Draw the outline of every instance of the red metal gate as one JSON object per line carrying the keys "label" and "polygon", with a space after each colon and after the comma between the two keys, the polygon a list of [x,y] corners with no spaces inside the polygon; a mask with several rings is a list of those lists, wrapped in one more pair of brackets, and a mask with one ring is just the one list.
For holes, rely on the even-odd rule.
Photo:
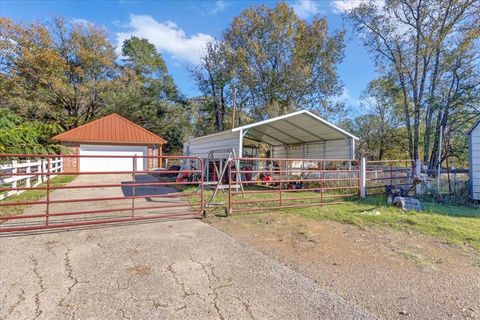
{"label": "red metal gate", "polygon": [[[203,165],[201,158],[178,156],[164,156],[60,155],[11,154],[0,155],[0,211],[0,232],[9,232],[68,227],[164,218],[193,217],[201,217],[204,212]],[[84,172],[72,169],[72,161],[77,163],[83,158],[111,159],[116,158],[131,159],[132,170],[114,171]],[[63,183],[68,176],[76,176],[72,183]],[[152,167],[169,163],[166,169]],[[144,168],[138,171],[138,161],[142,161]],[[22,192],[26,192],[24,196],[16,196]],[[63,181],[57,181],[63,176]]]}
{"label": "red metal gate", "polygon": [[228,207],[230,213],[237,211],[256,211],[286,208],[307,207],[341,203],[340,199],[357,198],[360,192],[360,185],[359,162],[355,160],[298,159],[282,158],[237,158],[231,160],[228,165],[229,196]]}

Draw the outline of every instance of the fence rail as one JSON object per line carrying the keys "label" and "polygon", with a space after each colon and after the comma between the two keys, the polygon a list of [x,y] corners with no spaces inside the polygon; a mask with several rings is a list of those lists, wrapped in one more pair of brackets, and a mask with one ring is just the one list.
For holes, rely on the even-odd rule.
{"label": "fence rail", "polygon": [[[200,217],[207,206],[204,200],[205,172],[203,160],[196,157],[180,156],[46,155],[4,155],[0,156],[0,200],[30,190],[44,191],[44,197],[22,201],[11,199],[0,201],[0,232],[31,230],[150,219],[193,216]],[[228,173],[217,183],[228,190],[228,212],[272,210],[276,209],[309,207],[340,203],[344,200],[384,193],[386,185],[409,187],[422,172],[418,161],[405,160],[374,161],[342,159],[243,158],[233,158],[226,163]],[[114,167],[109,171],[69,172],[67,158],[127,158],[131,159],[132,170],[115,171]],[[173,165],[167,168],[138,169],[137,162],[146,159],[156,159]],[[51,178],[62,175],[77,175],[75,181],[66,185],[51,182]],[[15,207],[30,209],[24,214],[10,214],[8,210]],[[449,170],[450,174],[466,174]]]}
{"label": "fence rail", "polygon": [[[201,217],[204,211],[203,188],[203,170],[202,160],[194,157],[172,156],[112,156],[53,155],[5,154],[0,156],[0,163],[6,163],[14,159],[30,159],[30,166],[27,166],[28,160],[24,160],[19,169],[18,162],[15,167],[10,163],[2,166],[0,172],[0,181],[4,182],[0,191],[9,192],[22,192],[29,189],[43,190],[44,195],[37,199],[26,201],[0,201],[0,232],[12,232],[102,224],[165,218],[188,217]],[[132,163],[132,171],[122,171],[96,172],[65,172],[61,166],[67,158],[129,158]],[[196,167],[188,170],[136,170],[136,163],[145,159],[168,159],[172,162],[181,163],[186,160],[197,163]],[[77,176],[74,182],[67,185],[55,184],[49,180],[56,175],[73,175]],[[17,185],[21,181],[29,181],[28,178],[36,181],[28,187]],[[183,189],[194,185],[198,186],[197,192],[183,192]],[[27,173],[27,168],[32,168],[32,162],[37,168]],[[19,214],[14,211],[18,208],[22,209]],[[40,159],[37,163],[31,159]],[[47,182],[41,186],[42,181]]]}
{"label": "fence rail", "polygon": [[315,159],[266,158],[236,158],[229,161],[228,166],[228,213],[239,211],[260,211],[285,208],[293,208],[319,206],[340,203],[341,199],[359,197],[359,190],[360,174],[358,161],[341,159],[337,160]]}
{"label": "fence rail", "polygon": [[10,160],[9,162],[0,164],[0,200],[3,200],[9,197],[18,195],[29,189],[32,189],[45,182],[50,178],[54,178],[58,174],[63,172],[63,158],[58,157],[50,159],[50,166],[49,175],[47,172],[48,160],[44,159],[30,160],[32,159],[22,160]]}
{"label": "fence rail", "polygon": [[362,177],[364,177],[364,195],[368,196],[384,194],[386,185],[395,185],[404,188],[408,188],[412,186],[413,181],[415,174],[415,160],[394,160],[372,161],[368,161],[362,160],[366,162],[362,170]]}

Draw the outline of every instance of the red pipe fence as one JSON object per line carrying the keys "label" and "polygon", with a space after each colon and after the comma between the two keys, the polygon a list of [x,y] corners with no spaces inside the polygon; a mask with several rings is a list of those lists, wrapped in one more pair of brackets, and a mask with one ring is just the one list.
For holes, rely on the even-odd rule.
{"label": "red pipe fence", "polygon": [[239,211],[260,211],[276,209],[319,206],[330,204],[338,204],[340,199],[360,197],[360,169],[358,160],[304,159],[278,158],[235,158],[228,162],[228,213]]}
{"label": "red pipe fence", "polygon": [[[15,196],[0,203],[0,232],[11,232],[112,223],[164,218],[191,217],[201,217],[204,212],[203,161],[198,157],[176,156],[150,156],[136,155],[130,156],[100,155],[48,155],[26,154],[2,154],[0,158],[0,164],[12,159],[19,160],[44,159],[47,163],[46,168],[39,170],[10,170],[6,167],[0,167],[0,193],[5,192],[32,190],[45,193],[37,200],[16,201]],[[132,170],[122,171],[113,171],[90,172],[52,172],[51,159],[65,159],[72,158],[132,158]],[[136,164],[139,159],[154,159],[180,163],[188,162],[192,164],[190,169],[174,170],[149,169],[136,170]],[[8,181],[18,181],[21,176],[32,178],[44,177],[44,183],[37,186],[13,185]],[[74,182],[64,185],[55,182],[50,176],[73,176],[78,176]],[[14,215],[15,209],[29,207],[29,213]],[[194,188],[198,186],[195,192],[183,192],[185,188]],[[73,203],[78,203],[78,209],[72,210]],[[79,193],[83,193],[87,196],[76,197]],[[100,192],[112,196],[99,196]],[[77,179],[82,181],[77,185]]]}

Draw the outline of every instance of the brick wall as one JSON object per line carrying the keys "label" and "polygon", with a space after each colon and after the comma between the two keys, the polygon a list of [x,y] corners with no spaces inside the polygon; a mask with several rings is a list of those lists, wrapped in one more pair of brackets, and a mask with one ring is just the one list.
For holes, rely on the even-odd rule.
{"label": "brick wall", "polygon": [[[147,149],[147,152],[148,156],[161,156],[162,154],[162,146],[160,145],[149,145]],[[149,158],[147,161],[147,165],[149,170],[155,168],[161,167],[162,165],[160,160],[156,158]]]}
{"label": "brick wall", "polygon": [[[78,158],[70,157],[64,157],[63,160],[63,168],[64,172],[78,172],[79,168],[79,165]],[[77,155],[79,154],[80,144],[76,142],[63,142],[62,144],[66,149],[63,153],[70,155]]]}

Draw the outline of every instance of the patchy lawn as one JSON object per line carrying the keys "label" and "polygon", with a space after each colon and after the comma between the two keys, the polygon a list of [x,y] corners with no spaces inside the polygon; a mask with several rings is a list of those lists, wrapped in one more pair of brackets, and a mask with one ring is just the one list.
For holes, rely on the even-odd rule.
{"label": "patchy lawn", "polygon": [[[0,203],[25,202],[30,202],[39,200],[46,196],[46,190],[28,190],[17,196],[12,196],[4,200],[0,201]],[[0,208],[0,216],[17,215],[23,213],[23,210],[28,206],[4,206]],[[69,183],[73,181],[77,177],[74,175],[61,175],[56,177],[55,177],[50,180],[50,186],[62,186]],[[44,183],[40,185],[38,185],[43,187],[47,185]]]}
{"label": "patchy lawn", "polygon": [[[396,207],[388,205],[384,197],[372,197],[365,199],[347,199],[339,204],[283,209],[272,209],[272,212],[283,212],[295,215],[321,220],[328,220],[357,225],[362,228],[369,226],[378,225],[408,232],[413,231],[442,238],[451,243],[461,246],[470,246],[480,251],[480,207],[471,207],[449,206],[435,203],[423,202],[424,211],[420,212],[410,211],[404,211]],[[235,196],[235,201],[243,201],[272,199],[272,202],[260,202],[256,206],[260,207],[277,206],[278,204],[274,194],[246,194],[245,199],[240,195]],[[228,207],[228,192],[219,193],[215,201]],[[292,193],[283,195],[285,201],[288,201],[288,197],[307,197],[317,193],[297,192],[293,195]],[[222,215],[224,208],[207,208],[207,212]],[[211,191],[205,191],[205,199],[210,199]],[[296,201],[293,203],[308,203],[312,200]],[[246,214],[240,211],[234,215]],[[188,192],[193,192],[190,188]]]}
{"label": "patchy lawn", "polygon": [[425,210],[421,212],[409,211],[404,211],[393,206],[386,205],[384,199],[380,198],[373,198],[357,201],[351,201],[336,205],[310,208],[299,208],[286,210],[290,213],[320,220],[329,220],[352,224],[362,227],[377,225],[389,227],[400,230],[407,231],[414,231],[429,235],[440,237],[451,243],[462,246],[467,245],[480,250],[480,209],[478,208],[444,206],[444,205],[429,203],[422,203]]}

